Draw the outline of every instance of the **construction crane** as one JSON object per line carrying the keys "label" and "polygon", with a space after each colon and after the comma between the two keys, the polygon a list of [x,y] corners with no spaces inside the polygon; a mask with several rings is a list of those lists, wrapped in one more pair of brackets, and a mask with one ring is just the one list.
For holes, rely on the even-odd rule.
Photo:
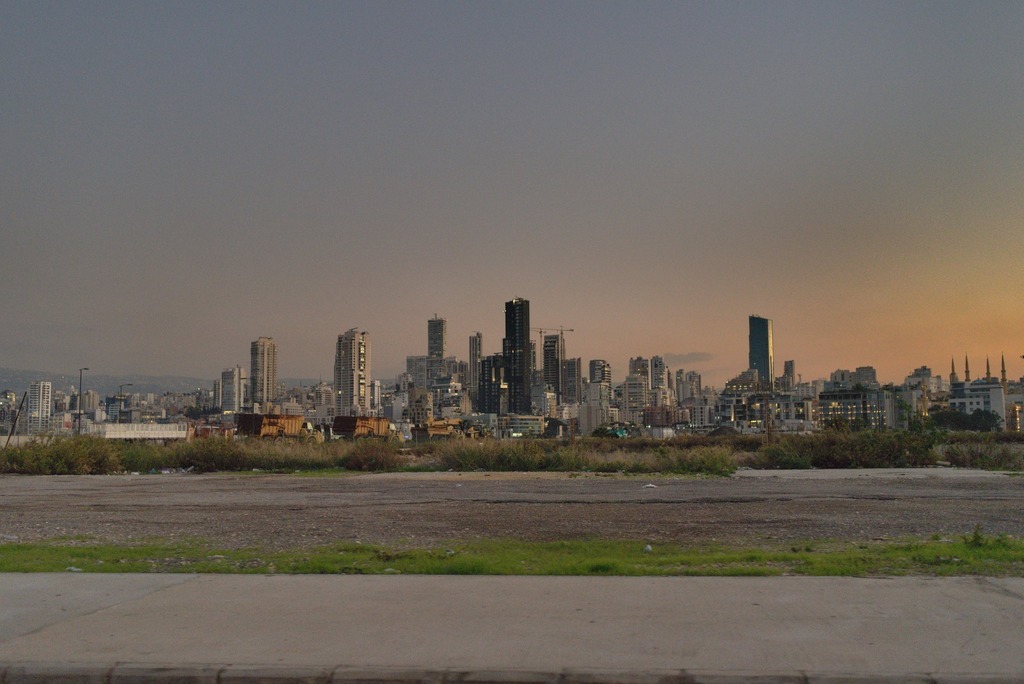
{"label": "construction crane", "polygon": [[541,328],[539,327],[531,328],[531,331],[539,332],[542,338],[548,332],[557,332],[564,337],[564,332],[574,332],[574,329],[560,326],[559,327]]}

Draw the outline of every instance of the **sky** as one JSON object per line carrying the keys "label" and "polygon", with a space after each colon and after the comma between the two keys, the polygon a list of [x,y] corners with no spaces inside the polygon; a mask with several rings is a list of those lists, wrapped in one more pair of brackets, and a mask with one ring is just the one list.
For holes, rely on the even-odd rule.
{"label": "sky", "polygon": [[776,370],[789,358],[805,381],[839,369],[873,364],[881,381],[898,381],[923,364],[942,374],[969,355],[974,374],[1004,353],[1010,378],[1024,376],[1024,319],[1021,315],[1024,211],[1024,2],[901,2],[58,2],[0,1],[0,367],[218,377],[222,368],[248,364],[249,343],[262,335],[276,339],[280,377],[331,377],[337,335],[355,326],[371,333],[373,377],[391,382],[409,354],[426,354],[426,320],[436,314],[448,320],[449,352],[467,359],[469,334],[482,331],[484,353],[500,352],[505,300],[528,298],[534,327],[566,328],[567,355],[608,360],[620,380],[631,356],[665,356],[671,369],[696,370],[717,386],[747,367],[747,317],[773,318]]}

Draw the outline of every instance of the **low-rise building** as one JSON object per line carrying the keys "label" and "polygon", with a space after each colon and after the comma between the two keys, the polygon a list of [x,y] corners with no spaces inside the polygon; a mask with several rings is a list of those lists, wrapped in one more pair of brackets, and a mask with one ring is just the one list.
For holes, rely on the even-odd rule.
{"label": "low-rise building", "polygon": [[850,390],[835,390],[823,392],[818,396],[818,423],[822,426],[834,425],[838,420],[848,425],[877,430],[896,428],[897,424],[894,394],[886,390]]}
{"label": "low-rise building", "polygon": [[978,410],[993,412],[999,416],[1004,427],[1006,425],[1007,407],[1005,390],[999,380],[989,377],[970,382],[952,383],[949,400],[950,409],[969,415]]}

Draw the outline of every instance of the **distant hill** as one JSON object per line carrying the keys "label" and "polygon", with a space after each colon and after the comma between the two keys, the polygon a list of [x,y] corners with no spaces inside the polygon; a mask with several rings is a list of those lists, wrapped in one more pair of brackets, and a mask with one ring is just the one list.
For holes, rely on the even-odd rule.
{"label": "distant hill", "polygon": [[[103,395],[115,395],[120,385],[131,385],[130,389],[126,387],[125,392],[163,394],[167,392],[181,393],[194,391],[198,388],[205,389],[212,389],[214,378],[198,378],[182,376],[116,375],[95,374],[88,371],[84,374],[84,386],[86,390],[94,390]],[[77,371],[69,373],[57,373],[44,371],[15,369],[0,367],[0,390],[11,390],[20,395],[27,390],[32,383],[40,380],[52,382],[54,391],[61,390],[68,392],[79,383],[79,375]],[[278,380],[287,388],[317,384],[318,379],[298,378],[283,378]]]}
{"label": "distant hill", "polygon": [[[194,378],[179,376],[152,376],[135,374],[127,375],[115,375],[95,374],[86,370],[83,383],[86,390],[94,390],[103,395],[114,395],[118,390],[119,385],[133,385],[125,392],[142,393],[188,392],[201,388],[207,389],[212,387],[213,379]],[[43,371],[0,368],[0,390],[9,389],[19,394],[28,390],[31,383],[41,380],[52,382],[54,391],[61,390],[68,392],[79,384],[79,373],[75,371],[70,373],[59,373]]]}

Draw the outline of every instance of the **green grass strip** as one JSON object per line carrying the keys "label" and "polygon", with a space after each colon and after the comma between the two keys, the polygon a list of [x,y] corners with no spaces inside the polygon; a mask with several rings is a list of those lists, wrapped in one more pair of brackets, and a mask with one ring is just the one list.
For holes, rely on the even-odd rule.
{"label": "green grass strip", "polygon": [[199,542],[171,543],[164,542],[127,546],[104,545],[81,539],[60,539],[43,542],[0,544],[0,572],[159,572],[263,574],[571,575],[578,576],[773,576],[781,575],[848,576],[915,575],[940,576],[1024,576],[1024,541],[1006,536],[986,536],[977,531],[973,536],[952,540],[939,539],[861,543],[817,542],[775,547],[684,547],[659,543],[647,551],[643,542],[603,541],[526,542],[514,540],[493,540],[455,543],[431,548],[387,548],[354,543],[339,544],[303,550],[281,551],[216,549]]}

